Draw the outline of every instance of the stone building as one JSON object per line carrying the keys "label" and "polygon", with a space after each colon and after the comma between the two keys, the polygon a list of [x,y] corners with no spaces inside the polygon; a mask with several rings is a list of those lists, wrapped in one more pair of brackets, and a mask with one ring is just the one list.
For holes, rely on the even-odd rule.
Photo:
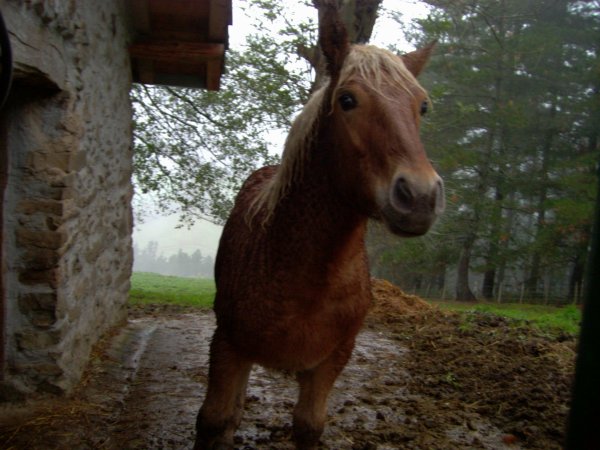
{"label": "stone building", "polygon": [[23,398],[34,392],[66,393],[81,377],[92,347],[103,333],[125,319],[132,262],[132,111],[128,93],[133,82],[218,89],[231,17],[231,0],[0,0],[0,10],[6,24],[13,52],[13,82],[8,101],[0,113],[0,250],[3,256],[0,283],[0,399]]}

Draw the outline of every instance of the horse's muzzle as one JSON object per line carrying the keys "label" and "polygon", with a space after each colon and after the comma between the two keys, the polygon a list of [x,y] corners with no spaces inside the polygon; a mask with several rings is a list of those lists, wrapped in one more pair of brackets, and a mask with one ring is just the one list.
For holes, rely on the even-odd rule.
{"label": "horse's muzzle", "polygon": [[407,175],[401,175],[397,176],[390,190],[387,203],[382,210],[382,218],[392,232],[405,237],[418,236],[425,234],[445,209],[444,189],[442,180],[435,172],[431,177],[423,178]]}

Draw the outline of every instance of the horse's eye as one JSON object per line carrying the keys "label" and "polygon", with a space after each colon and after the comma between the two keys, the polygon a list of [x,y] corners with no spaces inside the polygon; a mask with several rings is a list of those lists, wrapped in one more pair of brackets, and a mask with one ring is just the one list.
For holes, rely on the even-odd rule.
{"label": "horse's eye", "polygon": [[339,102],[341,107],[344,111],[348,111],[356,107],[358,104],[356,99],[352,94],[348,93],[343,93],[339,98]]}
{"label": "horse's eye", "polygon": [[426,100],[422,102],[420,110],[420,114],[423,115],[427,113],[428,109],[428,103]]}

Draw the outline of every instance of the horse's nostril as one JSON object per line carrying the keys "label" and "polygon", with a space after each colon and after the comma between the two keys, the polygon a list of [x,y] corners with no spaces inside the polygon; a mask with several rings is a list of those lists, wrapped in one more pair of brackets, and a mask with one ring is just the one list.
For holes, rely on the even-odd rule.
{"label": "horse's nostril", "polygon": [[394,193],[397,201],[403,206],[409,206],[413,198],[413,194],[410,188],[409,183],[407,179],[403,177],[399,177],[396,181]]}

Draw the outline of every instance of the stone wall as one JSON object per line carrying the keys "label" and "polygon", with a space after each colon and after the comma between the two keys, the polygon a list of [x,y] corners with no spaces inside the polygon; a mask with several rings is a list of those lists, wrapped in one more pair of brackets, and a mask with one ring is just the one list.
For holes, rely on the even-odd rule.
{"label": "stone wall", "polygon": [[131,34],[123,0],[84,1],[78,0],[0,0],[0,7],[11,36],[15,62],[13,91],[0,120],[0,148],[7,156],[7,182],[3,200],[4,320],[4,355],[2,383],[5,392],[67,392],[79,378],[86,363],[92,346],[107,329],[124,319],[132,262],[131,229],[132,114],[129,97],[131,71],[127,49]]}

